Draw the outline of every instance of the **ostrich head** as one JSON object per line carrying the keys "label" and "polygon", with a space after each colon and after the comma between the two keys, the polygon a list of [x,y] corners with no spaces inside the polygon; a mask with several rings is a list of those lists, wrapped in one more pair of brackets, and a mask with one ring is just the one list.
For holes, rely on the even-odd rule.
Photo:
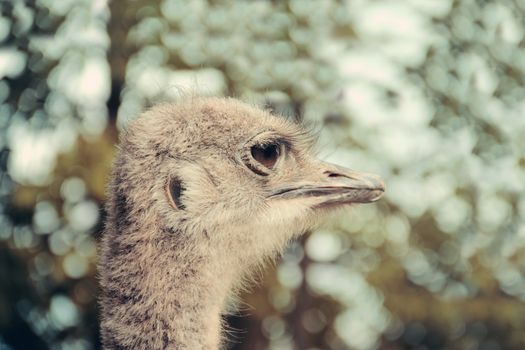
{"label": "ostrich head", "polygon": [[[227,292],[237,287],[250,268],[281,250],[290,239],[314,226],[335,209],[354,203],[372,202],[380,198],[384,190],[382,181],[373,175],[356,172],[318,160],[311,153],[312,138],[300,126],[234,100],[233,99],[194,99],[174,105],[162,105],[150,110],[130,124],[122,137],[119,155],[115,165],[108,208],[109,216],[104,237],[101,267],[104,312],[117,315],[107,322],[119,322],[141,311],[130,311],[135,305],[118,308],[131,300],[145,302],[152,308],[162,304],[165,311],[173,307],[171,318],[184,317],[184,304],[199,303],[191,298],[210,290],[216,302],[208,303],[208,307],[220,314]],[[165,339],[183,343],[182,337],[169,332]],[[130,343],[125,338],[118,343],[131,347]],[[108,336],[103,324],[103,335],[109,345]],[[169,298],[174,293],[176,301]],[[163,317],[157,315],[156,322]]]}
{"label": "ostrich head", "polygon": [[227,255],[222,261],[253,263],[258,259],[282,248],[290,238],[311,228],[332,210],[348,204],[371,202],[381,198],[385,186],[377,176],[353,171],[318,160],[311,153],[312,137],[298,125],[233,100],[219,99],[195,99],[183,104],[160,106],[148,112],[129,126],[121,146],[121,161],[125,162],[118,177],[122,195],[127,197],[127,205],[159,217],[156,224],[163,226],[158,232],[172,232],[191,241],[209,241],[210,247]]}

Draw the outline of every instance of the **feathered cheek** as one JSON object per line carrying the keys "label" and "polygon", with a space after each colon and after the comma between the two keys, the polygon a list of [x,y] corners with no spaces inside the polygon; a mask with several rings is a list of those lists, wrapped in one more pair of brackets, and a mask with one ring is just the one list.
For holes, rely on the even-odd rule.
{"label": "feathered cheek", "polygon": [[295,232],[297,229],[302,230],[307,229],[313,221],[312,219],[317,216],[307,203],[293,203],[296,205],[291,205],[285,201],[276,201],[266,208],[263,214],[253,219],[259,221],[258,224],[268,227],[272,227],[276,230],[290,230]]}

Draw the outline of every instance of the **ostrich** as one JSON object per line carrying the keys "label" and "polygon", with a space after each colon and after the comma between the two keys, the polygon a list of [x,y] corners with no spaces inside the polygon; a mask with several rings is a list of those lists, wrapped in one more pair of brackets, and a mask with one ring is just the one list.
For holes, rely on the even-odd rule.
{"label": "ostrich", "polygon": [[102,342],[104,349],[217,349],[222,345],[221,316],[228,298],[242,287],[253,269],[280,252],[288,241],[316,225],[335,209],[351,204],[376,201],[384,193],[384,185],[377,176],[357,172],[317,160],[311,153],[312,139],[300,126],[266,112],[232,99],[208,98],[192,98],[187,101],[157,106],[133,121],[123,133],[109,188],[108,215],[102,240],[99,270],[102,293],[100,297]]}

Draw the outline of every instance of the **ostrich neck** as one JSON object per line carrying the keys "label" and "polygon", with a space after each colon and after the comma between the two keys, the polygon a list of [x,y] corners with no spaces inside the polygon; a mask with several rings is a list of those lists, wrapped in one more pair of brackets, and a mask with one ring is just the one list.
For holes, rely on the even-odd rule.
{"label": "ostrich neck", "polygon": [[107,229],[104,235],[103,246],[100,268],[102,291],[102,325],[101,329],[104,349],[216,349],[220,347],[221,312],[234,278],[233,273],[222,267],[212,263],[218,259],[210,255],[212,250],[205,246],[192,244],[178,238],[176,232],[158,232],[145,234],[143,228],[133,233]]}

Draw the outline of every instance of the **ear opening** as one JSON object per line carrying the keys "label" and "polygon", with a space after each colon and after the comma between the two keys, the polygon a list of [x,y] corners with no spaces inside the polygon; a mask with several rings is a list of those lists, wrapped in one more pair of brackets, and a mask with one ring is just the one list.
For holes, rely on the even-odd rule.
{"label": "ear opening", "polygon": [[166,190],[169,201],[173,208],[177,210],[183,210],[187,207],[182,203],[181,198],[182,195],[185,190],[185,188],[182,182],[179,178],[175,177],[171,177],[168,182]]}

